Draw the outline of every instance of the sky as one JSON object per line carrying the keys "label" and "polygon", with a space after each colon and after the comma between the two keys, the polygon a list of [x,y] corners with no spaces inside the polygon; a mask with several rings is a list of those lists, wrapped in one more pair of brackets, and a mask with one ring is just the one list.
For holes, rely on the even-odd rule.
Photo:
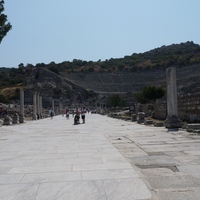
{"label": "sky", "polygon": [[19,63],[36,65],[38,63],[48,64],[51,62],[60,63],[66,61],[73,61],[73,59],[77,59],[89,61],[103,61],[112,58],[119,58],[136,53],[142,53],[165,45],[178,44],[182,42],[192,41],[197,44],[200,44],[200,14],[199,10],[200,6],[200,0],[36,0],[32,1],[28,0],[5,0],[4,7],[5,9],[3,13],[7,15],[8,22],[12,23],[12,28],[4,38],[0,45],[0,67],[11,67],[18,68]]}

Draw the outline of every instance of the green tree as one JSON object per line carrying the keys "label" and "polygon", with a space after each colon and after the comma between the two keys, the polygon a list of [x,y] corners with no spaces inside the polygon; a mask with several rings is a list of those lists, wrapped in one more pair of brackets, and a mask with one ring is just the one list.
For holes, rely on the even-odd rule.
{"label": "green tree", "polygon": [[59,74],[59,70],[57,66],[56,65],[54,66],[50,66],[48,69],[53,72],[57,74]]}
{"label": "green tree", "polygon": [[94,68],[90,67],[89,67],[88,71],[90,72],[94,72]]}
{"label": "green tree", "polygon": [[134,94],[134,97],[137,102],[144,104],[150,102],[151,100],[155,101],[157,99],[161,98],[165,95],[166,91],[161,87],[151,86],[147,86],[143,88],[142,92]]}
{"label": "green tree", "polygon": [[150,86],[146,86],[145,88],[144,86],[142,93],[144,97],[150,100],[154,100],[155,101],[157,99],[162,98],[165,94],[166,93],[164,89],[162,87]]}
{"label": "green tree", "polygon": [[108,97],[107,101],[106,105],[107,103],[107,107],[124,107],[126,104],[125,100],[118,95],[119,94],[113,94],[115,95],[110,95],[112,96]]}
{"label": "green tree", "polygon": [[2,0],[0,2],[0,44],[1,42],[6,35],[8,31],[10,31],[12,27],[10,23],[8,22],[7,24],[7,16],[1,12],[5,11],[4,10],[4,1]]}
{"label": "green tree", "polygon": [[135,93],[134,96],[135,100],[140,103],[143,104],[147,103],[148,101],[149,103],[149,99],[148,99],[144,96],[142,92],[138,92],[140,93]]}

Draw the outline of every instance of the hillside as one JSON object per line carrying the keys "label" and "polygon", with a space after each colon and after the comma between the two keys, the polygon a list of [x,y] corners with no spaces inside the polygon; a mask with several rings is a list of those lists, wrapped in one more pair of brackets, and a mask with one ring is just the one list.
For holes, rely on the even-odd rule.
{"label": "hillside", "polygon": [[200,62],[200,46],[191,42],[187,42],[179,44],[174,44],[167,46],[163,46],[159,48],[154,49],[147,52],[138,54],[134,53],[128,57],[128,55],[121,58],[111,58],[108,60],[102,61],[100,60],[96,62],[90,61],[86,61],[78,59],[74,59],[72,62],[66,61],[56,64],[54,61],[48,64],[40,63],[36,64],[35,67],[44,67],[50,69],[56,73],[63,72],[69,73],[78,72],[133,72],[143,70],[149,70],[157,68],[164,68],[171,66],[185,66],[199,64]]}
{"label": "hillside", "polygon": [[[57,98],[67,98],[73,101],[76,99],[87,99],[95,96],[94,92],[99,94],[114,93],[139,92],[144,86],[155,85],[166,87],[165,70],[168,67],[175,66],[177,70],[177,76],[178,90],[179,94],[184,93],[194,93],[200,91],[200,81],[199,77],[200,73],[200,46],[191,42],[185,42],[187,43],[175,44],[167,46],[163,46],[141,54],[133,54],[129,56],[124,56],[124,58],[111,59],[104,61],[100,61],[95,62],[91,61],[85,61],[74,59],[72,62],[66,61],[57,64],[53,62],[47,64],[41,63],[34,65],[28,63],[26,67],[22,63],[16,68],[0,68],[0,95],[3,89],[12,87],[15,88],[15,94],[12,95],[17,98],[16,93],[16,89],[22,85],[32,93],[35,91],[40,91],[46,98],[50,97]],[[10,92],[8,96],[12,96]]]}

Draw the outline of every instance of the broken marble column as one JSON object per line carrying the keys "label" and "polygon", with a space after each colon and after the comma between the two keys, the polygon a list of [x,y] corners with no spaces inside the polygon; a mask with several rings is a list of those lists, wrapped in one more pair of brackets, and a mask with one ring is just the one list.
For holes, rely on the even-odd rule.
{"label": "broken marble column", "polygon": [[36,93],[34,93],[33,96],[33,117],[32,115],[33,119],[33,120],[37,120],[37,106]]}
{"label": "broken marble column", "polygon": [[24,123],[25,122],[24,113],[24,91],[22,90],[20,90],[20,110],[19,121],[20,123]]}
{"label": "broken marble column", "polygon": [[176,71],[175,67],[171,67],[166,70],[167,89],[167,117],[165,121],[165,127],[169,129],[176,129],[181,127],[181,125],[182,121],[180,120],[178,116],[177,101],[177,93],[176,76]]}

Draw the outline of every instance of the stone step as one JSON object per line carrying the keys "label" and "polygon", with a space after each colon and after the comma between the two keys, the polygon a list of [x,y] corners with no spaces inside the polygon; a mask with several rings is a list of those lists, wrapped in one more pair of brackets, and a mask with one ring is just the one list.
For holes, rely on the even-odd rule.
{"label": "stone step", "polygon": [[188,124],[188,129],[199,129],[200,131],[200,124]]}
{"label": "stone step", "polygon": [[164,126],[164,122],[157,122],[153,125],[156,127],[160,127]]}

